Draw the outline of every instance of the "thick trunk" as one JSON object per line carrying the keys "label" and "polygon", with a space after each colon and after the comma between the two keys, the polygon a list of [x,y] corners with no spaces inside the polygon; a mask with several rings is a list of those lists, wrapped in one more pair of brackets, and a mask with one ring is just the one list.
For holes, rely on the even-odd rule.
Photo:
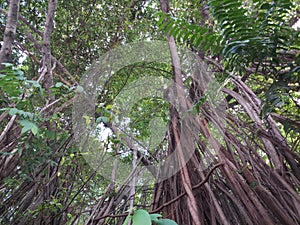
{"label": "thick trunk", "polygon": [[13,60],[11,59],[12,53],[12,46],[15,39],[15,36],[17,27],[19,8],[19,0],[11,0],[9,3],[9,8],[6,25],[4,33],[3,44],[1,48],[0,54],[0,69],[3,69],[4,66],[1,63],[5,63],[10,62]]}

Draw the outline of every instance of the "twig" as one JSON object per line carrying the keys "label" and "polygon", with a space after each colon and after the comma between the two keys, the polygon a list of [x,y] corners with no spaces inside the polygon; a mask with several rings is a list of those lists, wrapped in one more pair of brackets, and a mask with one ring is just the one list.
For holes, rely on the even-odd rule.
{"label": "twig", "polygon": [[61,101],[61,98],[57,99],[54,101],[45,106],[45,107],[41,109],[40,114],[41,114],[48,109],[57,103]]}

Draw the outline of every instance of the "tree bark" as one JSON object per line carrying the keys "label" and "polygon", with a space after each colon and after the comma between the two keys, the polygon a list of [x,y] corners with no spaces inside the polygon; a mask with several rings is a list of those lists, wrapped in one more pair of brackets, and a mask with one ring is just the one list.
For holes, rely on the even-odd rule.
{"label": "tree bark", "polygon": [[57,0],[49,0],[48,5],[48,11],[47,13],[45,26],[43,36],[43,42],[42,47],[43,59],[42,76],[44,76],[44,87],[45,87],[48,99],[50,102],[54,100],[54,96],[51,96],[51,91],[50,89],[53,85],[53,77],[51,67],[51,34],[53,30],[54,24],[54,18],[57,2]]}
{"label": "tree bark", "polygon": [[[192,185],[187,165],[185,164],[187,163],[184,158],[183,146],[181,146],[180,139],[180,123],[179,123],[175,106],[170,105],[170,114],[172,126],[171,129],[173,130],[175,145],[178,153],[179,163],[182,168],[180,172],[181,176],[182,184],[187,194],[187,203],[192,220],[192,223],[196,225],[201,225],[201,221],[199,217],[199,213],[195,196],[193,194],[192,189]],[[182,96],[183,84],[181,66],[179,57],[177,49],[175,42],[174,37],[170,36],[167,33],[167,38],[170,51],[171,59],[172,59],[173,77],[176,87],[176,97],[179,101],[179,108],[185,107],[185,103],[184,96]],[[169,12],[169,0],[160,0],[161,9],[164,14]]]}
{"label": "tree bark", "polygon": [[9,8],[6,25],[4,33],[3,42],[3,44],[0,51],[0,69],[2,69],[5,67],[1,64],[3,63],[7,63],[12,61],[12,46],[15,39],[15,37],[17,26],[19,9],[19,5],[20,1],[18,0],[11,0],[9,3]]}

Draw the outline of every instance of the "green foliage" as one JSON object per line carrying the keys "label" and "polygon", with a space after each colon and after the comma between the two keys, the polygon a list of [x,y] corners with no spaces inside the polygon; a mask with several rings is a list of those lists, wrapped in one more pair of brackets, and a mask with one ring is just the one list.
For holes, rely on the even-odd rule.
{"label": "green foliage", "polygon": [[[254,68],[254,73],[263,75],[265,81],[272,80],[270,86],[264,86],[263,106],[261,114],[263,117],[279,108],[288,107],[298,108],[297,103],[298,94],[296,90],[299,84],[300,58],[299,54],[292,56],[291,52],[294,50],[299,50],[300,30],[295,30],[289,26],[290,20],[298,8],[291,0],[277,0],[272,2],[252,1],[246,3],[240,0],[209,0],[208,3],[212,18],[213,28],[207,25],[196,24],[183,17],[175,18],[162,13],[157,14],[160,18],[158,21],[158,28],[165,33],[175,37],[176,41],[190,44],[195,49],[196,47],[200,51],[205,51],[209,50],[211,55],[215,54],[223,56],[223,63],[226,71],[236,72],[240,75],[244,75],[248,68]],[[198,7],[202,6],[198,3]]]}
{"label": "green foliage", "polygon": [[34,80],[30,80],[26,78],[23,71],[17,67],[16,67],[12,64],[8,63],[4,63],[5,67],[5,69],[1,71],[0,72],[0,92],[4,93],[1,95],[0,104],[4,105],[8,105],[8,103],[19,103],[23,100],[24,96],[22,95],[27,94],[29,95],[32,94],[37,90],[38,90],[40,95],[43,95],[43,90],[41,86],[38,82]]}
{"label": "green foliage", "polygon": [[297,48],[297,35],[299,38],[299,33],[295,35],[295,31],[288,27],[289,18],[293,9],[293,4],[289,0],[275,1],[271,3],[259,2],[258,1],[250,5],[246,5],[243,1],[221,0],[213,0],[208,2],[210,7],[211,14],[215,20],[216,31],[222,36],[220,44],[223,48],[222,53],[227,62],[228,69],[235,69],[241,72],[242,70],[246,68],[252,63],[259,63],[263,60],[271,58],[271,66],[275,66],[276,62],[278,65],[278,51]]}
{"label": "green foliage", "polygon": [[[30,130],[32,134],[37,135],[39,130],[38,125],[34,122],[36,119],[36,115],[28,110],[31,110],[27,107],[26,111],[21,108],[25,109],[30,100],[24,98],[24,95],[33,95],[38,89],[40,94],[42,94],[43,90],[40,84],[36,81],[32,80],[28,80],[25,76],[23,71],[13,65],[9,63],[5,63],[5,70],[1,71],[0,78],[0,93],[3,92],[1,96],[0,103],[2,107],[1,111],[8,111],[11,116],[18,115],[18,122],[22,128],[21,133],[23,134]],[[16,106],[11,108],[7,108],[4,106],[11,106],[14,105]]]}
{"label": "green foliage", "polygon": [[[10,108],[9,110],[9,114],[12,115],[18,115],[24,118],[34,119],[33,118],[33,114],[29,112],[25,112],[24,110],[20,110],[16,108]],[[6,108],[3,109],[6,110]]]}
{"label": "green foliage", "polygon": [[[41,50],[42,36],[47,8],[47,1],[21,1],[20,17],[14,49],[14,61],[17,65],[25,53],[29,55],[20,67],[5,63],[6,68],[0,72],[0,90],[1,120],[0,131],[4,129],[12,117],[17,118],[11,130],[14,135],[8,134],[8,140],[15,135],[19,139],[1,153],[3,165],[13,168],[1,184],[1,211],[5,211],[1,216],[0,223],[18,224],[18,218],[24,219],[23,224],[31,224],[34,219],[42,218],[66,219],[67,224],[85,224],[98,204],[103,201],[101,207],[110,202],[110,197],[116,197],[117,192],[107,193],[109,182],[92,170],[83,157],[89,154],[80,150],[72,144],[71,104],[74,94],[84,92],[83,88],[77,85],[86,68],[100,55],[118,46],[138,40],[164,39],[166,33],[174,37],[178,43],[186,45],[196,52],[204,53],[224,66],[226,70],[242,76],[251,72],[247,85],[263,100],[262,118],[272,112],[299,121],[300,54],[293,54],[299,50],[300,43],[299,32],[289,27],[290,18],[295,14],[297,5],[288,0],[265,1],[219,0],[211,0],[201,3],[197,0],[183,1],[170,1],[171,14],[155,13],[160,10],[158,1],[126,1],[122,0],[100,1],[60,1],[55,18],[55,25],[51,38],[51,54],[71,73],[67,73],[53,60],[53,80],[52,95],[56,101],[49,114],[40,112],[49,104],[44,95],[44,90],[38,81],[42,57]],[[130,122],[127,128],[136,133],[136,140],[141,143],[151,137],[159,136],[154,142],[149,141],[149,152],[145,154],[152,164],[167,154],[166,141],[159,139],[166,134],[163,125],[169,121],[169,105],[163,98],[151,96],[136,102],[128,115]],[[129,87],[128,96],[136,96],[134,82],[144,77],[162,76],[171,80],[172,66],[158,63],[137,63],[116,72],[106,84],[97,100],[96,123],[114,123],[114,116],[118,113],[113,106],[125,87]],[[138,210],[131,216],[131,211],[123,224],[127,225],[130,219],[137,225],[177,225],[173,220],[163,218],[161,214],[151,214],[144,210]],[[121,161],[131,165],[133,157],[132,151],[122,144],[120,136],[116,134],[108,139],[105,145],[109,146],[112,156],[121,157]],[[280,125],[280,130],[295,152],[299,152],[299,127],[287,120]],[[213,84],[212,93],[206,93],[197,101],[191,111],[198,115],[205,102],[209,101],[216,102],[215,94],[226,85],[227,74],[216,73],[218,81],[225,82],[221,86]],[[147,207],[152,198],[151,192],[154,187],[153,183],[146,195],[143,188],[136,188],[135,205]],[[28,182],[35,182],[38,187],[35,191],[27,190]],[[203,20],[202,13],[203,8],[210,11],[211,18]],[[116,205],[115,212],[122,212],[128,205]],[[236,110],[241,121],[246,117],[242,110]],[[93,122],[87,115],[84,119],[87,125]],[[103,147],[101,142],[95,138],[95,145]],[[269,162],[270,156],[265,154],[262,159]],[[259,147],[260,139],[251,139]],[[55,190],[47,197],[44,191]],[[129,102],[126,95],[121,105]],[[2,14],[0,19],[3,26],[5,18]],[[106,218],[110,223],[118,218]],[[2,1],[1,6],[7,9],[7,4]],[[27,37],[29,33],[37,42]],[[257,183],[252,183],[250,187],[255,188]],[[240,138],[241,144],[245,142],[244,138]],[[237,170],[242,176],[244,170]],[[23,17],[29,22],[24,24]],[[27,203],[32,211],[25,207]],[[49,124],[56,129],[49,129]],[[272,161],[267,163],[272,167]],[[153,121],[154,116],[159,120]]]}
{"label": "green foliage", "polygon": [[11,98],[14,99],[19,97],[20,93],[22,93],[22,82],[27,79],[26,78],[24,75],[23,71],[22,71],[17,68],[12,65],[14,64],[4,63],[5,67],[6,68],[2,71],[0,71],[0,90],[7,94],[7,98]]}
{"label": "green foliage", "polygon": [[243,67],[245,68],[254,62],[258,62],[271,56],[274,63],[276,60],[276,51],[297,48],[297,40],[299,35],[295,35],[291,28],[287,27],[287,19],[291,13],[292,7],[292,3],[286,0],[282,1],[277,1],[271,4],[265,3],[257,3],[251,6],[245,6],[244,1],[220,0],[208,1],[210,7],[211,13],[215,21],[215,29],[212,31],[210,27],[192,23],[181,18],[174,18],[162,13],[157,14],[160,18],[158,21],[158,28],[166,33],[174,37],[180,42],[187,42],[195,47],[200,47],[201,50],[209,50],[216,55],[221,52],[227,61],[228,69],[236,69],[241,72]]}
{"label": "green foliage", "polygon": [[169,35],[174,37],[179,43],[188,43],[202,50],[209,50],[214,53],[218,53],[221,51],[220,40],[221,36],[219,35],[208,27],[202,26],[197,25],[199,24],[192,24],[188,22],[183,19],[179,18],[170,17],[163,13],[158,13],[155,15],[159,17],[158,23],[158,29],[166,34],[168,33]]}
{"label": "green foliage", "polygon": [[37,134],[39,129],[38,130],[38,126],[34,123],[30,121],[26,120],[20,120],[19,123],[22,127],[21,133],[23,133],[21,134],[28,132],[26,131],[30,131],[35,135]]}
{"label": "green foliage", "polygon": [[129,221],[130,218],[132,218],[133,225],[150,225],[154,223],[154,224],[159,225],[176,225],[178,224],[174,221],[169,219],[162,219],[162,215],[158,214],[150,214],[145,210],[140,209],[140,210],[135,211],[135,212],[131,217],[130,213],[126,218],[123,224],[123,225],[127,225]]}

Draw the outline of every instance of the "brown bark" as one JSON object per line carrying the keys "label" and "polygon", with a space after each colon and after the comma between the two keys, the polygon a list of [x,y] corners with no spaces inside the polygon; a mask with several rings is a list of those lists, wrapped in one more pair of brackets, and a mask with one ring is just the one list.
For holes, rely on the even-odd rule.
{"label": "brown bark", "polygon": [[53,85],[53,78],[51,66],[51,35],[54,25],[54,17],[56,8],[57,0],[49,0],[48,5],[48,11],[47,13],[45,26],[43,36],[42,52],[43,54],[43,62],[42,73],[44,73],[44,86],[45,88],[50,102],[54,100],[54,96],[51,96],[51,91],[50,89]]}
{"label": "brown bark", "polygon": [[[171,128],[173,133],[174,145],[178,154],[178,158],[180,167],[182,168],[180,172],[181,176],[181,183],[184,189],[187,194],[187,203],[192,219],[192,224],[201,225],[201,221],[199,215],[196,199],[192,191],[192,184],[190,178],[190,176],[186,162],[184,150],[180,140],[180,123],[178,120],[178,116],[177,109],[171,105],[170,108],[170,114],[172,127]],[[179,110],[180,110],[186,107],[185,102],[185,98],[183,92],[183,83],[181,71],[181,66],[180,61],[175,42],[174,37],[170,36],[167,33],[167,38],[171,57],[172,61],[173,75],[173,79],[176,86],[175,89],[175,97],[179,102]],[[169,0],[160,0],[161,9],[163,13],[169,13]],[[194,148],[192,144],[191,144],[190,148]]]}
{"label": "brown bark", "polygon": [[4,33],[3,42],[0,52],[0,69],[4,68],[2,64],[1,63],[5,63],[10,62],[13,60],[11,59],[12,53],[12,49],[13,43],[15,39],[15,36],[17,28],[18,17],[19,9],[19,5],[20,1],[18,0],[13,0],[9,1],[9,8],[6,25]]}

